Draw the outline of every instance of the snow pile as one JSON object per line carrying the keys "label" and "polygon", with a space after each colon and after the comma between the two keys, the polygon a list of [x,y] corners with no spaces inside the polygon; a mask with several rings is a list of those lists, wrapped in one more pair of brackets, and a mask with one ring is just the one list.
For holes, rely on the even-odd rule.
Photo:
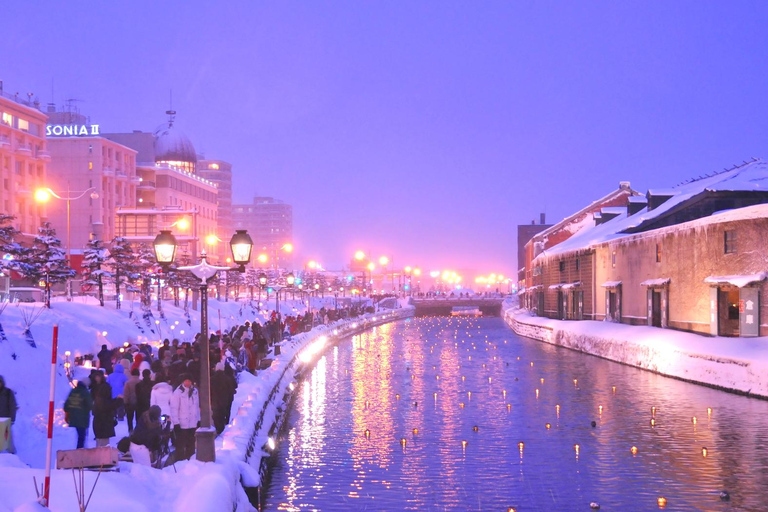
{"label": "snow pile", "polygon": [[768,338],[741,338],[707,337],[692,333],[644,326],[632,326],[618,323],[594,321],[564,321],[532,316],[528,312],[505,304],[504,318],[517,334],[659,373],[664,375],[719,388],[768,398]]}

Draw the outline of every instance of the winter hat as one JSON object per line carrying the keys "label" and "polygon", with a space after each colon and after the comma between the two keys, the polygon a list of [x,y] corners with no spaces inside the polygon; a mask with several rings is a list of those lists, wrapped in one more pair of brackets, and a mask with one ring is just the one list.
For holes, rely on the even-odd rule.
{"label": "winter hat", "polygon": [[219,361],[215,366],[215,371],[223,371],[225,366],[223,361]]}
{"label": "winter hat", "polygon": [[157,405],[152,405],[149,409],[149,419],[154,422],[155,421],[159,420],[160,417],[162,412],[161,408]]}

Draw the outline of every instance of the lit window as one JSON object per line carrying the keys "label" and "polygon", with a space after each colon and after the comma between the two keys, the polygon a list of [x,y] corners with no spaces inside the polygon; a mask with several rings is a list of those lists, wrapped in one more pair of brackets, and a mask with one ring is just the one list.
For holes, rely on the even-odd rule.
{"label": "lit window", "polygon": [[615,268],[616,264],[616,253],[614,250],[612,253],[612,267]]}
{"label": "lit window", "polygon": [[9,126],[13,126],[13,117],[10,113],[3,112],[2,115],[2,123],[7,125]]}
{"label": "lit window", "polygon": [[661,262],[662,255],[662,251],[661,244],[656,244],[656,262],[659,263]]}
{"label": "lit window", "polygon": [[29,130],[29,121],[24,119],[18,119],[18,129],[28,132]]}

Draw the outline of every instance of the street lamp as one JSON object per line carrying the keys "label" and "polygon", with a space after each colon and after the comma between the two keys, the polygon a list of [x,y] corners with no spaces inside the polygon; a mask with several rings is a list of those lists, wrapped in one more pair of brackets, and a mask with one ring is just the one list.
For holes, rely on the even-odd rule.
{"label": "street lamp", "polygon": [[[203,250],[201,257],[201,261],[198,265],[179,267],[179,270],[187,270],[200,280],[201,308],[200,351],[201,358],[200,371],[200,402],[201,426],[196,432],[196,459],[205,462],[215,462],[215,442],[216,431],[211,424],[210,354],[208,326],[208,283],[219,271],[240,270],[248,263],[252,246],[245,247],[250,239],[247,234],[238,232],[232,238],[230,245],[232,252],[232,260],[239,266],[234,268],[213,266],[208,264],[206,254]],[[178,242],[169,230],[164,230],[157,235],[154,241],[155,256],[158,264],[165,268],[172,264]]]}
{"label": "street lamp", "polygon": [[289,273],[286,277],[286,287],[276,290],[276,311],[278,315],[278,322],[282,323],[281,322],[280,310],[279,301],[281,291],[288,288],[292,288],[295,282],[295,277],[293,273]]}
{"label": "street lamp", "polygon": [[264,272],[260,272],[258,275],[259,291],[260,289],[259,297],[259,301],[261,301],[261,297],[262,291],[266,286],[268,282],[268,278],[266,274]]}
{"label": "street lamp", "polygon": [[[99,195],[96,191],[96,187],[91,187],[81,192],[75,192],[71,197],[69,187],[65,196],[59,195],[50,188],[46,187],[35,190],[34,199],[40,203],[47,203],[51,197],[66,201],[66,218],[67,240],[67,265],[71,266],[71,201],[80,199],[90,192],[90,199],[98,199]],[[71,282],[68,282],[68,300],[71,300]]]}

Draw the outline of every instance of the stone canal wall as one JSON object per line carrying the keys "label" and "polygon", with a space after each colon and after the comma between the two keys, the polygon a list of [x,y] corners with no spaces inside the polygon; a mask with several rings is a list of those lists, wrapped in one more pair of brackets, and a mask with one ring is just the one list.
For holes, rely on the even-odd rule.
{"label": "stone canal wall", "polygon": [[502,315],[506,322],[516,334],[675,378],[732,392],[768,399],[768,338],[735,338],[709,337],[687,332],[598,321],[565,321],[533,316],[511,304],[505,304]]}

